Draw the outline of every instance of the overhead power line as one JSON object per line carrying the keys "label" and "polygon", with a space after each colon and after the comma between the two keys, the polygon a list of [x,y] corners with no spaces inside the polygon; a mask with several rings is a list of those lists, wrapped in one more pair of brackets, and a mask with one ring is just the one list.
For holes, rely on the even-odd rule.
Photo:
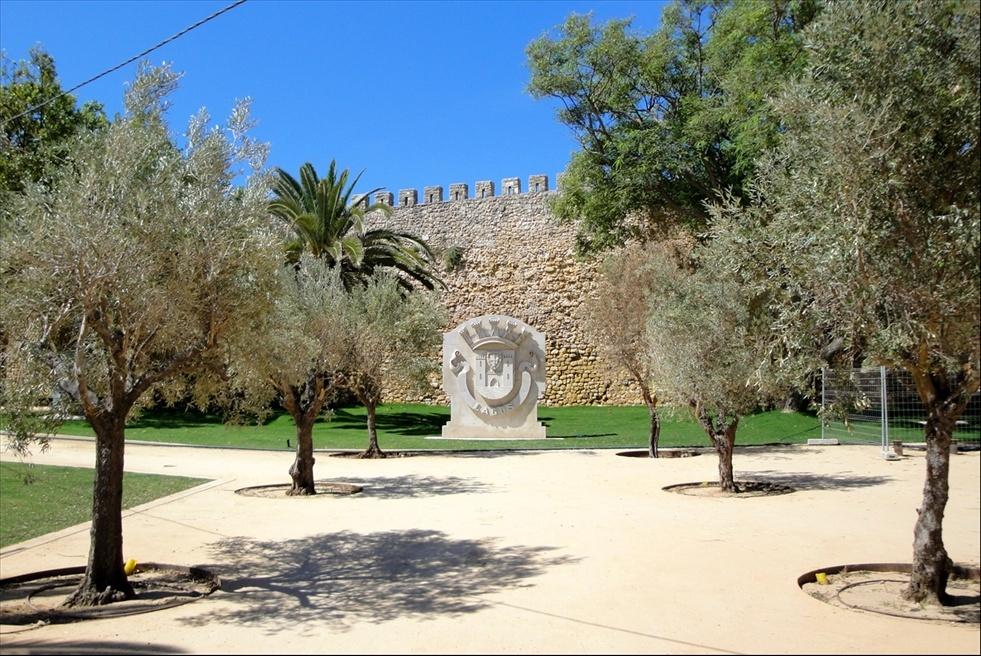
{"label": "overhead power line", "polygon": [[76,85],[17,115],[6,120],[4,124],[34,112],[42,108],[61,97],[69,94],[119,69],[158,49],[219,16],[245,3],[248,0],[237,0],[231,4],[202,19],[153,46],[137,54],[123,62],[92,77]]}

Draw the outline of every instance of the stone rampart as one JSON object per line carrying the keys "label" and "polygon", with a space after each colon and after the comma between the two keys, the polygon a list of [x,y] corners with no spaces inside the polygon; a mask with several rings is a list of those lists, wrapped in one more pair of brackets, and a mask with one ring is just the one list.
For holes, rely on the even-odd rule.
{"label": "stone rampart", "polygon": [[[530,176],[527,189],[522,191],[519,178],[503,179],[500,196],[495,196],[493,182],[476,182],[477,198],[467,198],[467,185],[452,184],[449,199],[443,200],[442,187],[427,187],[421,199],[415,190],[399,190],[399,204],[388,218],[376,211],[368,215],[367,228],[383,227],[415,234],[428,242],[440,256],[439,273],[449,288],[442,294],[450,317],[444,332],[468,319],[490,314],[515,316],[546,335],[546,387],[543,402],[546,406],[641,403],[639,391],[625,376],[615,380],[606,374],[584,333],[579,313],[582,302],[594,292],[598,264],[575,258],[575,226],[558,220],[550,211],[547,176]],[[435,376],[430,392],[422,395],[397,389],[387,391],[386,400],[448,403]],[[433,362],[439,362],[440,354],[434,351]]]}

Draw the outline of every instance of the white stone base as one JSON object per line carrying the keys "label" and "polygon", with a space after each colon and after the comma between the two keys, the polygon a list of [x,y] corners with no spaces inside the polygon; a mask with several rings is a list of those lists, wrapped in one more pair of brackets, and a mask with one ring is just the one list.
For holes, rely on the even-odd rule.
{"label": "white stone base", "polygon": [[[456,421],[452,420],[442,427],[442,439],[478,439],[525,440],[546,439],[546,428],[540,422],[534,421],[534,417],[530,417],[531,421],[527,421],[521,426],[510,426],[479,424],[474,421]],[[464,415],[464,419],[471,418]]]}
{"label": "white stone base", "polygon": [[[471,437],[455,437],[433,436],[428,436],[423,439],[432,440],[459,441],[527,441],[541,439],[543,438],[535,438],[523,437],[514,438],[486,437],[477,438]],[[545,438],[543,439],[553,439],[551,438]]]}
{"label": "white stone base", "polygon": [[838,439],[834,438],[811,438],[807,440],[807,445],[839,445]]}

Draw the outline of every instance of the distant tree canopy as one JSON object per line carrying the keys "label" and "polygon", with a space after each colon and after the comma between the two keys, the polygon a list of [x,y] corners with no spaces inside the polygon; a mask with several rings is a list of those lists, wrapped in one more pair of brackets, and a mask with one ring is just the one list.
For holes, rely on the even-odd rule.
{"label": "distant tree canopy", "polygon": [[562,218],[577,221],[579,228],[578,251],[592,252],[614,247],[631,237],[660,237],[680,226],[696,232],[703,230],[709,217],[705,204],[727,188],[740,196],[761,152],[774,143],[779,127],[766,100],[787,80],[802,71],[806,61],[800,32],[819,13],[819,0],[776,0],[772,2],[728,2],[721,0],[680,0],[664,8],[659,29],[647,36],[630,33],[630,20],[615,20],[597,28],[589,16],[571,15],[554,38],[546,34],[532,43],[527,51],[532,76],[528,87],[533,96],[561,100],[559,119],[573,131],[583,149],[572,156],[553,210]]}
{"label": "distant tree canopy", "polygon": [[[74,95],[63,95],[57,76],[53,58],[42,49],[35,47],[30,52],[30,60],[15,63],[0,54],[0,198],[9,193],[22,191],[27,184],[44,180],[50,176],[50,168],[61,166],[69,156],[71,139],[79,132],[104,128],[108,123],[100,104],[91,101],[78,108]],[[44,103],[43,107],[25,114],[30,109]]]}

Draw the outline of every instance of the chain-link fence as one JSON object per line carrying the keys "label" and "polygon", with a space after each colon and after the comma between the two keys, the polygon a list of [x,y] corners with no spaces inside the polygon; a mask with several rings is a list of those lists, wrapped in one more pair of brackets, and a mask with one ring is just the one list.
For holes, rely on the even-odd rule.
{"label": "chain-link fence", "polygon": [[[884,454],[888,453],[891,441],[900,441],[907,444],[923,443],[925,439],[926,411],[918,395],[911,377],[906,371],[878,367],[855,369],[822,369],[822,438],[833,438],[842,443],[880,444]],[[958,447],[977,447],[981,442],[981,394],[974,394],[962,416],[956,422],[953,438]]]}

